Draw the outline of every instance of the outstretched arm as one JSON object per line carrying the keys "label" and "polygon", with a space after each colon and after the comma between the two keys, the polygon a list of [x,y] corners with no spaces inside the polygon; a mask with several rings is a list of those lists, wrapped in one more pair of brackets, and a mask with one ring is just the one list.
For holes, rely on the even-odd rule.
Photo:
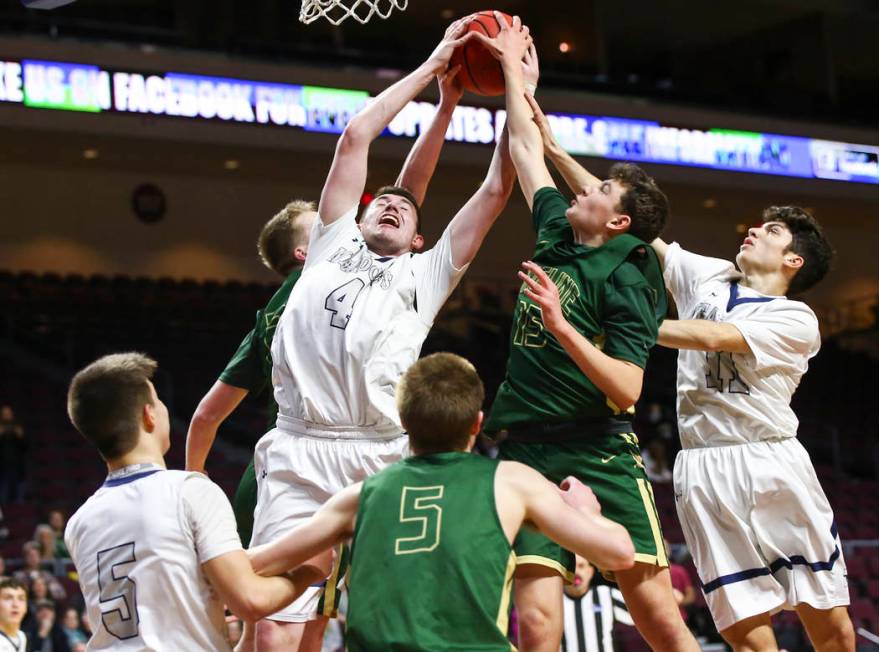
{"label": "outstretched arm", "polygon": [[248,554],[255,571],[263,575],[275,575],[296,567],[319,554],[348,539],[353,535],[362,483],[357,483],[346,488],[335,495],[316,512],[309,520],[286,535],[270,543],[249,549]]}
{"label": "outstretched arm", "polygon": [[405,105],[421,92],[434,77],[446,69],[452,53],[458,47],[473,38],[488,42],[486,35],[473,31],[465,33],[467,23],[472,20],[472,15],[453,23],[447,30],[441,42],[427,60],[414,71],[382,92],[349,121],[336,146],[335,156],[321,195],[318,212],[324,225],[333,223],[358,202],[366,182],[369,147]]}
{"label": "outstretched arm", "polygon": [[722,323],[705,320],[667,320],[660,325],[658,343],[669,348],[686,349],[715,352],[721,351],[726,352],[747,354],[752,352],[743,334],[732,323]]}
{"label": "outstretched arm", "polygon": [[248,390],[230,385],[218,379],[201,401],[193,416],[186,438],[185,467],[187,471],[194,471],[204,473],[206,460],[215,439],[219,427],[223,422],[247,395]]}
{"label": "outstretched arm", "polygon": [[419,205],[423,204],[430,181],[435,171],[453,113],[464,91],[457,77],[460,65],[450,69],[438,77],[440,92],[440,101],[430,126],[420,134],[409,153],[395,185],[407,188],[415,197]]}
{"label": "outstretched arm", "polygon": [[561,174],[569,187],[575,194],[582,192],[584,187],[597,187],[601,185],[601,180],[582,167],[577,161],[560,146],[553,133],[549,122],[533,95],[527,94],[526,99],[533,113],[534,121],[540,132],[546,155]]}
{"label": "outstretched arm", "polygon": [[459,211],[449,224],[452,262],[456,268],[460,268],[472,261],[479,249],[486,235],[505,206],[512,192],[516,177],[515,169],[510,158],[507,129],[505,127],[497,144],[485,179],[480,187]]}
{"label": "outstretched arm", "polygon": [[494,40],[500,52],[499,58],[504,73],[507,116],[507,126],[510,136],[510,154],[516,170],[522,190],[529,207],[531,209],[535,192],[542,187],[555,185],[545,163],[543,147],[539,131],[532,118],[532,112],[525,98],[525,84],[523,66],[523,58],[531,45],[531,41],[527,27],[522,26],[518,16],[513,18],[513,25],[509,26],[503,17],[496,13],[496,17],[501,28]]}
{"label": "outstretched arm", "polygon": [[[541,267],[529,261],[522,264],[525,271],[519,271],[518,276],[527,286],[524,293],[540,306],[544,325],[547,330],[552,333],[571,358],[596,387],[610,399],[621,411],[625,411],[635,403],[640,395],[643,382],[643,369],[633,363],[608,356],[575,329],[567,320],[562,310],[557,287]],[[529,271],[536,279],[529,276]]]}
{"label": "outstretched arm", "polygon": [[212,559],[204,563],[202,567],[212,586],[232,612],[244,620],[249,621],[258,620],[283,608],[298,597],[312,584],[325,578],[325,573],[314,567],[308,566],[296,569],[287,575],[281,575],[273,577],[263,577],[255,573],[244,550],[237,550]]}
{"label": "outstretched arm", "polygon": [[567,549],[571,550],[605,570],[621,570],[631,567],[634,562],[634,547],[628,533],[624,527],[602,516],[599,503],[590,489],[571,476],[563,482],[560,489],[551,483],[536,471],[524,465],[515,463],[502,463],[499,472],[524,506],[524,520],[533,524],[544,534]]}

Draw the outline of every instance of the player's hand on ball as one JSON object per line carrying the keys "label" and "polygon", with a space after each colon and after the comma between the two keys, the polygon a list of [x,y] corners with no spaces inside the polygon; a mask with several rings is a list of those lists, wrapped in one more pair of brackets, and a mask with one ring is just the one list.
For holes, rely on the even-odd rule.
{"label": "player's hand on ball", "polygon": [[447,106],[456,106],[463,95],[464,90],[457,75],[462,68],[459,64],[448,69],[437,77],[440,91],[440,104]]}
{"label": "player's hand on ball", "polygon": [[502,63],[517,64],[522,61],[527,50],[533,43],[529,28],[523,24],[519,16],[512,16],[512,26],[508,24],[500,12],[494,11],[500,30],[492,40],[496,49],[491,51]]}
{"label": "player's hand on ball", "polygon": [[448,64],[454,51],[472,39],[478,39],[489,48],[493,48],[490,39],[480,32],[474,31],[467,31],[467,25],[475,19],[475,13],[455,21],[448,27],[442,39],[428,59],[428,63],[434,70],[436,75],[440,75],[448,68]]}
{"label": "player's hand on ball", "polygon": [[563,500],[572,507],[582,512],[594,514],[600,514],[601,508],[599,502],[590,488],[572,476],[568,476],[560,485]]}
{"label": "player's hand on ball", "polygon": [[545,328],[555,335],[567,322],[561,307],[558,288],[541,267],[530,261],[522,262],[523,271],[518,271],[518,276],[526,286],[524,290],[525,295],[533,301],[540,307]]}

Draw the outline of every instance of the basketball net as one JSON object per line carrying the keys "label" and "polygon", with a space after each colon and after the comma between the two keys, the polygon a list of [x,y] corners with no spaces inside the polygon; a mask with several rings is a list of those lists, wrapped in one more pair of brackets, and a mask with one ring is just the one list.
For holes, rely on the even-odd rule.
{"label": "basketball net", "polygon": [[387,19],[394,9],[405,10],[408,4],[408,0],[303,0],[300,15],[300,21],[309,24],[322,17],[334,25],[338,25],[346,19],[350,17],[363,24],[367,23],[375,14],[383,19]]}

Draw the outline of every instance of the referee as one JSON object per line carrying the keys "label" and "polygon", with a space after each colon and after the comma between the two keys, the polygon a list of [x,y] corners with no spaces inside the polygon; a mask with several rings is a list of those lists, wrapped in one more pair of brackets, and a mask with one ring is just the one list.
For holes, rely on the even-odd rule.
{"label": "referee", "polygon": [[613,625],[615,621],[630,626],[634,625],[619,589],[602,583],[592,583],[596,570],[584,559],[578,556],[576,560],[576,566],[574,584],[565,587],[564,605],[564,631],[560,652],[610,652],[614,651],[613,640]]}

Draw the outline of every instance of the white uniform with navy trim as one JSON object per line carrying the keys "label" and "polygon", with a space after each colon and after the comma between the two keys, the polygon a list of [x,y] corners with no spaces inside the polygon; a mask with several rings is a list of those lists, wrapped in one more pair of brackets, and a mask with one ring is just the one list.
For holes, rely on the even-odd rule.
{"label": "white uniform with navy trim", "polygon": [[23,631],[19,631],[16,636],[10,637],[0,630],[0,652],[27,652],[27,637]]}
{"label": "white uniform with navy trim", "polygon": [[[288,532],[310,516],[336,491],[362,480],[408,454],[408,438],[403,434],[395,404],[395,389],[400,378],[415,361],[437,314],[467,268],[453,266],[448,227],[434,248],[422,254],[410,253],[394,257],[376,255],[368,249],[355,220],[356,206],[327,227],[318,219],[312,230],[306,264],[281,317],[272,345],[274,395],[279,408],[278,424],[257,443],[254,460],[258,486],[252,545],[268,542]],[[314,587],[287,609],[270,617],[274,620],[300,622],[313,618],[320,588]]]}
{"label": "white uniform with navy trim", "polygon": [[669,246],[664,263],[665,281],[675,300],[680,319],[705,319],[733,324],[749,344],[751,354],[680,350],[678,357],[678,422],[683,449],[675,461],[674,485],[678,515],[697,568],[708,605],[719,631],[748,617],[806,603],[820,609],[849,604],[844,562],[831,508],[818,481],[808,455],[796,438],[798,421],[789,404],[793,394],[821,342],[816,315],[802,302],[760,294],[739,284],[741,275],[731,262],[692,254],[674,243]]}
{"label": "white uniform with navy trim", "polygon": [[65,542],[75,565],[94,634],[88,644],[88,650],[231,650],[226,637],[223,605],[201,569],[202,563],[241,548],[230,503],[220,488],[201,474],[166,470],[154,465],[136,465],[111,473],[104,485],[70,518],[65,531]]}

